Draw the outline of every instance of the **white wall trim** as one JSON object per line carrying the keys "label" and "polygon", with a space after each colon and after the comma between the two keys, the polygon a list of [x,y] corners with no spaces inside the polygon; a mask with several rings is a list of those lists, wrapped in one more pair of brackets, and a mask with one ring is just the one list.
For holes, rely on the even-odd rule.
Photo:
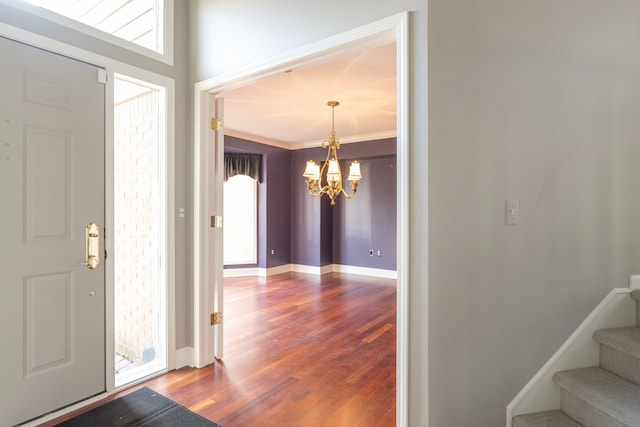
{"label": "white wall trim", "polygon": [[268,269],[258,267],[225,269],[224,272],[224,277],[266,277],[291,272],[296,272],[317,275],[329,274],[334,272],[339,273],[359,275],[382,278],[397,279],[397,271],[365,267],[334,264],[327,265],[322,267],[296,264],[286,264],[280,266],[268,268]]}
{"label": "white wall trim", "polygon": [[[409,229],[409,127],[409,12],[404,12],[283,54],[238,70],[195,83],[194,92],[194,236],[194,350],[197,360],[214,359],[208,354],[206,328],[207,313],[212,312],[206,302],[207,283],[211,283],[204,268],[205,243],[202,237],[207,217],[216,213],[207,211],[208,195],[201,189],[206,188],[203,180],[207,175],[206,149],[208,114],[207,99],[228,90],[244,86],[279,74],[293,66],[299,67],[325,61],[335,56],[396,41],[397,48],[397,88],[398,92],[397,153],[398,170],[397,222],[397,331],[396,380],[396,426],[407,427],[409,423],[409,374],[409,282]],[[424,406],[425,402],[416,405]]]}
{"label": "white wall trim", "polygon": [[261,269],[260,275],[266,277],[285,273],[291,271],[292,271],[291,266],[291,264],[287,264],[285,265],[278,266],[274,267],[271,267],[267,269]]}
{"label": "white wall trim", "polygon": [[333,272],[332,271],[332,265],[319,266],[315,266],[295,264],[291,264],[291,271],[299,273],[315,275],[321,275]]}
{"label": "white wall trim", "polygon": [[347,53],[360,51],[367,49],[398,41],[398,29],[404,25],[401,21],[408,21],[408,14],[404,12],[381,20],[311,44],[303,47],[242,68],[232,72],[213,77],[196,83],[196,90],[214,93],[218,93],[240,87],[278,75],[294,66],[300,67],[322,62]]}
{"label": "white wall trim", "polygon": [[182,347],[184,348],[177,349],[175,355],[175,365],[174,369],[179,369],[186,366],[190,367],[194,367],[194,351],[193,347]]}
{"label": "white wall trim", "polygon": [[333,264],[332,267],[332,271],[334,272],[375,277],[391,279],[397,279],[397,270],[392,270],[373,268]]}
{"label": "white wall trim", "polygon": [[[396,254],[397,267],[396,289],[397,319],[396,332],[397,336],[396,365],[396,427],[409,427],[409,279],[410,267],[409,262],[410,224],[409,189],[410,158],[409,105],[410,94],[409,79],[409,66],[410,62],[409,49],[410,44],[409,33],[409,12],[404,12],[398,21],[395,30],[397,53],[397,157],[397,246]],[[426,399],[422,402],[414,402],[413,405],[424,409],[426,423],[424,427],[428,427],[428,408],[429,404],[428,393],[428,378],[423,385]],[[428,343],[428,332],[423,333],[424,342]],[[420,326],[428,331],[428,323]],[[428,359],[421,362],[428,367]],[[428,254],[423,255],[428,259]]]}
{"label": "white wall trim", "polygon": [[247,277],[264,276],[264,274],[261,274],[261,270],[265,270],[257,267],[251,267],[249,268],[225,268],[224,270],[223,277],[227,278],[240,277]]}
{"label": "white wall trim", "polygon": [[[270,139],[256,135],[227,128],[225,132],[226,135],[254,142],[289,150],[296,150],[308,148],[316,148],[321,146],[322,141],[318,140],[298,143],[292,143]],[[341,145],[352,143],[366,142],[397,137],[397,132],[394,128],[393,130],[383,131],[373,133],[349,136],[341,136],[340,141]]]}

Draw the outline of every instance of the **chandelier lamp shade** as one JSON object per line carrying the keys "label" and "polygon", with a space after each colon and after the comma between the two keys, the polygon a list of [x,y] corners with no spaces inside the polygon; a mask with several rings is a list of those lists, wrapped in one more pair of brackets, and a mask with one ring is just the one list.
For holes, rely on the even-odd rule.
{"label": "chandelier lamp shade", "polygon": [[332,126],[330,138],[322,141],[322,148],[327,150],[326,160],[320,165],[311,159],[307,161],[305,170],[303,175],[306,179],[310,196],[319,198],[323,195],[327,195],[331,201],[331,205],[335,205],[335,199],[342,193],[346,198],[350,199],[354,197],[357,189],[358,183],[361,178],[360,163],[357,161],[352,162],[349,169],[349,174],[347,178],[351,187],[351,194],[347,194],[342,185],[342,175],[337,153],[340,146],[339,138],[336,136],[334,128],[335,120],[335,108],[340,103],[336,101],[330,101],[326,104],[332,108]]}

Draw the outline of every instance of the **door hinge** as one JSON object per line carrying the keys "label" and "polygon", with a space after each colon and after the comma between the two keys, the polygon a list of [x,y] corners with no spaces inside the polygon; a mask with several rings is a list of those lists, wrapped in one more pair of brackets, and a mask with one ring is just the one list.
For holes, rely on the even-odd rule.
{"label": "door hinge", "polygon": [[220,325],[222,322],[222,313],[220,312],[213,312],[215,313],[211,313],[211,325]]}
{"label": "door hinge", "polygon": [[221,131],[223,128],[223,123],[221,119],[216,118],[212,118],[211,121],[211,128],[215,131]]}
{"label": "door hinge", "polygon": [[211,216],[211,228],[222,228],[223,224],[222,226],[223,222],[222,215],[214,215],[216,216]]}

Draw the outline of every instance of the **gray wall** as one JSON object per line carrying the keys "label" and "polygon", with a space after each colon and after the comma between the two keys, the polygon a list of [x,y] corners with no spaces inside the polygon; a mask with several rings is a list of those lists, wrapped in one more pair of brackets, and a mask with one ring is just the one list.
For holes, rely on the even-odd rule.
{"label": "gray wall", "polygon": [[188,77],[189,58],[188,7],[187,2],[176,0],[175,5],[174,24],[175,28],[174,47],[174,66],[159,62],[63,27],[38,17],[33,16],[0,2],[0,21],[13,26],[92,52],[162,75],[175,79],[176,94],[175,161],[176,180],[175,184],[176,206],[187,207],[187,220],[176,222],[176,344],[178,348],[192,345],[192,274],[191,257],[192,239],[190,235],[192,229],[190,212],[192,204],[191,190],[192,146],[189,137],[191,126],[192,87]]}
{"label": "gray wall", "polygon": [[[409,315],[410,425],[439,427],[502,426],[507,403],[612,287],[627,286],[628,275],[639,270],[637,217],[640,204],[635,163],[640,146],[635,140],[639,129],[638,36],[639,3],[627,1],[582,0],[522,2],[502,0],[429,0],[429,94],[427,98],[427,1],[328,1],[323,2],[202,0],[192,2],[192,27],[194,35],[193,73],[197,80],[218,75],[407,9],[415,11],[411,19],[410,181],[410,310]],[[520,226],[504,226],[504,199],[519,198],[521,205]],[[251,29],[238,34],[236,27]],[[427,140],[427,100],[429,111]]]}
{"label": "gray wall", "polygon": [[[504,426],[504,407],[613,287],[627,287],[630,274],[640,272],[640,169],[636,166],[640,155],[640,61],[639,2],[614,0],[514,1],[429,0],[429,264],[429,319],[430,401],[432,426]],[[504,226],[504,199],[520,199],[520,226]]]}

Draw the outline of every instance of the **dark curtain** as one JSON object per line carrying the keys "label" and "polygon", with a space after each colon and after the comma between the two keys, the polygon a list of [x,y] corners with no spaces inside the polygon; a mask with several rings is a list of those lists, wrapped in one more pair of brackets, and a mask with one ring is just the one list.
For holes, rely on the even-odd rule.
{"label": "dark curtain", "polygon": [[239,174],[246,175],[262,183],[262,154],[224,153],[224,179],[225,181],[234,176]]}

